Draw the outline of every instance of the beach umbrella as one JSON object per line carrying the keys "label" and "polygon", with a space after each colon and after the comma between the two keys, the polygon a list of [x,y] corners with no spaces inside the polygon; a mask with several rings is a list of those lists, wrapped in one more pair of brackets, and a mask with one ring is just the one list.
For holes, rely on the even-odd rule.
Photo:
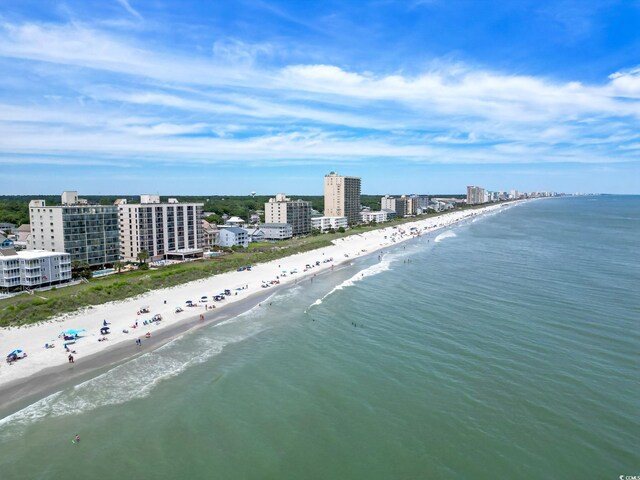
{"label": "beach umbrella", "polygon": [[84,332],[87,330],[83,329],[79,330],[69,329],[71,330],[63,331],[62,334],[65,335],[77,335],[82,332]]}
{"label": "beach umbrella", "polygon": [[17,349],[13,351],[6,357],[11,357],[15,355],[17,355],[22,353],[24,352],[20,349]]}

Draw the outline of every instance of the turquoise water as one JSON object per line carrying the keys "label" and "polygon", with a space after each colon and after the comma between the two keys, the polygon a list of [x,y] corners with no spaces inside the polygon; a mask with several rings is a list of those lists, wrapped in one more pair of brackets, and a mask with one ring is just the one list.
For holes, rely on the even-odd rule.
{"label": "turquoise water", "polygon": [[[76,387],[59,392],[0,421],[0,478],[73,478],[372,479],[618,478],[622,475],[640,475],[640,388],[637,381],[640,362],[640,253],[640,197],[583,197],[533,201],[399,246],[355,262],[351,266],[277,294],[266,304],[223,324],[191,334]],[[83,437],[79,446],[70,442],[76,431]]]}
{"label": "turquoise water", "polygon": [[93,277],[98,277],[107,275],[111,274],[115,272],[115,269],[103,269],[105,270],[101,270],[93,272]]}

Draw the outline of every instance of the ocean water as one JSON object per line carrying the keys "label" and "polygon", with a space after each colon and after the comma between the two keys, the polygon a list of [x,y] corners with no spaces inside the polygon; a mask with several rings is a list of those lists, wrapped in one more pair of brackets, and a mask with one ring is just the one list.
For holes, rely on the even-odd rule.
{"label": "ocean water", "polygon": [[[238,317],[186,336],[84,383],[56,393],[0,420],[0,478],[51,479],[102,478],[339,479],[616,479],[623,475],[640,475],[640,293],[640,197],[603,196],[538,200],[515,206],[357,260],[350,265],[278,293],[267,302]],[[79,432],[82,442],[75,446],[70,439]]]}

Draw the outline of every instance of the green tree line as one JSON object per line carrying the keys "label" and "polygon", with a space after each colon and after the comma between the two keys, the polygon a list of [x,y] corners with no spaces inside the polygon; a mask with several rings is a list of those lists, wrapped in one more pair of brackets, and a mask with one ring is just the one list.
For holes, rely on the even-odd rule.
{"label": "green tree line", "polygon": [[[275,195],[265,196],[228,196],[212,195],[210,196],[171,196],[181,202],[191,202],[204,203],[204,212],[212,212],[216,215],[209,217],[211,221],[220,222],[223,215],[236,216],[246,219],[252,214],[260,210],[264,210],[264,204]],[[44,199],[48,205],[60,205],[60,195],[31,195],[29,196],[0,196],[0,222],[7,222],[19,225],[29,222],[28,204],[31,199]],[[81,198],[85,198],[91,203],[109,205],[119,198],[126,198],[128,202],[135,203],[139,201],[139,196],[121,195],[99,196],[81,195]],[[292,199],[300,199],[311,202],[312,208],[320,212],[324,210],[324,196],[288,195]],[[361,195],[361,204],[374,210],[379,210],[381,195]],[[161,196],[161,201],[166,202],[170,196]],[[438,196],[455,196],[460,197],[460,195],[434,195]]]}

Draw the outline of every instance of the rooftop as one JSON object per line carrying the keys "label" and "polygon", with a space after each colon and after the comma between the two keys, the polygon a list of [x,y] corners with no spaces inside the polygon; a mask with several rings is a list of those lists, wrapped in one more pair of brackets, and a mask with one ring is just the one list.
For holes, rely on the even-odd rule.
{"label": "rooftop", "polygon": [[61,256],[61,255],[70,256],[70,254],[63,252],[53,252],[41,250],[21,250],[16,252],[15,250],[10,249],[8,250],[0,250],[0,255],[9,256],[16,256],[23,259],[37,259],[50,257]]}

